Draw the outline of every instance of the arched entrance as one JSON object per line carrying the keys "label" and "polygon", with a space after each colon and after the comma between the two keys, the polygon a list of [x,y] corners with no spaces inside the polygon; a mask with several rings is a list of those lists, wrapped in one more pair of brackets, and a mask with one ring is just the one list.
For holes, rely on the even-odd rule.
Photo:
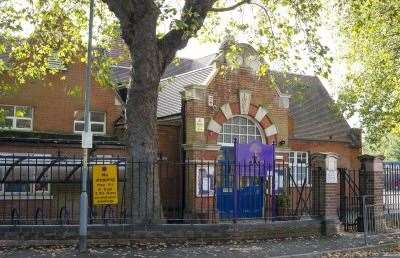
{"label": "arched entrance", "polygon": [[[265,183],[265,178],[256,173],[250,176],[237,173],[241,168],[235,163],[234,143],[236,138],[238,143],[250,143],[256,140],[266,143],[266,138],[262,129],[255,119],[248,116],[238,115],[231,118],[222,124],[220,133],[217,140],[217,144],[221,145],[220,162],[222,170],[218,179],[217,191],[217,207],[219,211],[219,215],[221,219],[229,219],[233,217],[244,218],[249,218],[262,217],[263,213],[263,187]],[[254,167],[255,171],[258,168]]]}
{"label": "arched entrance", "polygon": [[254,119],[248,116],[236,115],[231,118],[225,122],[222,126],[217,140],[217,144],[221,146],[220,160],[229,161],[234,162],[234,144],[235,138],[238,143],[249,143],[258,140],[266,144],[266,138],[261,127],[258,122]]}

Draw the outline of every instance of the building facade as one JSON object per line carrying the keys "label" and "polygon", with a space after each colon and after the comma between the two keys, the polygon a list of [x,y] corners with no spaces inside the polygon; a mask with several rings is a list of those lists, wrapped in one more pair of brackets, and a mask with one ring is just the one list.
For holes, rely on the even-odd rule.
{"label": "building facade", "polygon": [[[361,151],[361,130],[350,127],[342,115],[335,113],[332,99],[317,76],[289,74],[273,72],[261,77],[257,74],[260,61],[255,51],[248,45],[242,44],[241,66],[233,69],[222,69],[227,63],[223,53],[193,60],[183,58],[178,65],[171,64],[167,69],[161,82],[157,113],[160,132],[160,158],[172,160],[217,160],[223,158],[221,149],[232,147],[235,139],[240,143],[247,143],[257,139],[268,144],[275,143],[279,159],[290,161],[289,157],[300,160],[308,160],[310,154],[318,152],[332,152],[339,155],[338,165],[342,167],[357,168],[358,164],[357,158]],[[117,69],[114,76],[124,85],[128,79],[130,67]],[[117,90],[122,100],[126,100],[126,87]],[[182,153],[170,159],[171,153]]]}
{"label": "building facade", "polygon": [[[253,203],[256,199],[258,204],[249,208],[243,207],[242,213],[244,217],[273,216],[277,209],[265,206],[276,204],[277,192],[289,192],[292,205],[309,193],[313,178],[309,169],[313,153],[331,153],[337,157],[337,166],[358,170],[358,157],[361,153],[361,130],[351,128],[343,117],[334,112],[333,101],[319,79],[311,76],[272,72],[262,76],[257,73],[262,62],[255,51],[249,45],[241,44],[242,51],[239,57],[239,67],[227,68],[228,62],[223,48],[219,54],[197,59],[182,59],[179,64],[170,64],[161,81],[157,112],[158,122],[159,159],[170,164],[165,170],[160,170],[160,190],[165,216],[193,219],[229,217],[232,212],[232,189],[236,179],[243,199],[242,203]],[[31,83],[13,95],[0,95],[0,108],[5,114],[5,124],[0,132],[0,152],[3,156],[12,155],[19,157],[30,155],[50,157],[68,157],[81,155],[81,133],[83,129],[83,104],[84,64],[76,63],[52,76]],[[92,102],[90,119],[91,129],[95,136],[91,157],[127,157],[128,152],[123,140],[125,127],[124,110],[131,67],[118,66],[113,69],[113,78],[119,87],[115,90],[111,88],[103,88],[94,81],[92,89]],[[276,151],[273,178],[257,175],[235,177],[226,165],[234,160],[234,142],[250,143],[256,140],[275,145]],[[58,185],[37,188],[51,200],[57,191],[75,193],[68,205],[57,205],[57,212],[75,207],[75,213],[79,197],[79,174],[73,187],[67,188]],[[30,191],[36,196],[36,187],[17,185],[13,183],[3,185],[0,192],[15,193]],[[62,167],[68,160],[54,159],[48,164],[43,163],[36,167],[44,174],[49,173],[48,165]],[[3,174],[14,169],[18,158],[2,168]],[[20,167],[19,174],[29,178],[29,170]],[[73,173],[79,164],[73,164],[65,174]],[[298,207],[290,207],[297,212]],[[8,206],[14,205],[12,200]]]}
{"label": "building facade", "polygon": [[[251,202],[259,198],[261,203],[267,203],[262,195],[270,191],[287,186],[293,202],[299,198],[292,195],[302,195],[310,189],[312,179],[310,168],[312,154],[318,153],[329,153],[338,158],[334,166],[357,170],[359,166],[358,157],[361,153],[361,131],[350,127],[342,115],[338,115],[334,110],[333,101],[318,77],[274,72],[259,77],[258,72],[261,61],[255,50],[245,44],[241,44],[242,51],[239,60],[239,67],[225,69],[229,64],[223,49],[219,54],[193,60],[184,58],[178,65],[170,65],[161,81],[157,115],[159,122],[159,132],[169,131],[160,135],[160,159],[165,160],[207,164],[223,164],[234,161],[234,142],[243,143],[250,143],[256,140],[276,146],[276,166],[281,168],[275,179],[262,179],[263,187],[247,188],[253,193],[259,191],[258,195],[251,194],[245,202]],[[214,167],[211,172],[208,165],[204,176],[200,165],[193,169],[189,166],[185,172],[185,208],[192,218],[209,217],[210,211],[225,209],[232,213],[232,207],[219,207],[223,200],[218,198],[218,192],[216,188],[227,169]],[[265,216],[264,207],[259,207],[259,213],[244,216]],[[116,77],[121,79],[126,72],[123,68],[116,72]],[[123,86],[119,91],[122,100],[126,98],[126,90]],[[221,195],[232,190],[231,186],[222,188]],[[246,178],[243,184],[248,186],[251,179]],[[217,217],[225,216],[221,214],[213,214]],[[231,172],[227,177],[234,177]]]}
{"label": "building facade", "polygon": [[[0,109],[5,113],[5,123],[0,131],[0,152],[13,154],[38,153],[64,156],[81,155],[81,134],[83,130],[83,117],[84,103],[83,99],[85,66],[83,63],[75,63],[44,79],[31,82],[21,89],[17,89],[15,93],[0,95]],[[94,80],[92,90],[91,119],[91,129],[94,134],[94,144],[93,155],[126,155],[125,146],[118,140],[115,126],[121,118],[122,112],[122,107],[120,102],[112,89],[102,87]]]}

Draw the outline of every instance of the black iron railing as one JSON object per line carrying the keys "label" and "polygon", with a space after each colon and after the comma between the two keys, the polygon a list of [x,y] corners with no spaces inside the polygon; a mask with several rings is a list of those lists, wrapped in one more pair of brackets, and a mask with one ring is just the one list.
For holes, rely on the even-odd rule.
{"label": "black iron railing", "polygon": [[[319,215],[319,198],[318,183],[320,170],[304,165],[295,167],[285,163],[269,164],[263,162],[237,163],[225,161],[201,162],[178,162],[160,161],[152,163],[144,162],[129,162],[124,158],[91,158],[89,176],[89,224],[127,224],[156,219],[168,223],[215,223],[223,221],[236,222],[247,219],[268,221],[297,219]],[[26,155],[28,156],[0,156],[0,224],[79,224],[79,211],[80,179],[82,164],[81,159],[76,157],[59,157]],[[117,170],[117,203],[94,205],[92,182],[94,165],[114,165]]]}
{"label": "black iron railing", "polygon": [[345,231],[362,231],[363,224],[362,223],[362,199],[360,191],[359,182],[361,172],[358,170],[352,170],[341,168],[338,169],[340,191],[339,193],[340,197],[338,213],[339,220],[342,222]]}

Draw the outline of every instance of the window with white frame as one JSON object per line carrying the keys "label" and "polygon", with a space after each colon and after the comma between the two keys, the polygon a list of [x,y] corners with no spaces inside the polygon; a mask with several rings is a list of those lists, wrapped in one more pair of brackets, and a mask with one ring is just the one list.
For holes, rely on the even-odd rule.
{"label": "window with white frame", "polygon": [[307,152],[303,152],[297,151],[299,152],[290,152],[289,155],[289,169],[291,178],[289,178],[289,181],[293,186],[295,182],[299,188],[300,187],[304,184],[308,185],[310,183],[309,180],[309,169],[308,158],[308,154]]}
{"label": "window with white frame", "polygon": [[0,110],[1,116],[5,120],[0,123],[0,127],[3,129],[20,130],[31,131],[33,127],[33,107],[24,106],[2,105],[0,105]]}
{"label": "window with white frame", "polygon": [[235,116],[223,124],[217,142],[222,145],[233,146],[235,138],[237,139],[238,143],[249,143],[255,140],[262,141],[262,137],[258,125],[250,119],[242,116]]}
{"label": "window with white frame", "polygon": [[[38,198],[43,198],[43,195],[49,195],[50,191],[50,183],[48,183],[49,172],[42,174],[41,172],[51,160],[46,158],[52,155],[48,154],[19,153],[15,155],[7,153],[0,153],[0,163],[2,164],[0,168],[0,180],[4,182],[0,186],[0,195],[7,196],[11,195],[16,196],[35,196]],[[36,180],[39,176],[40,174],[41,178],[38,183]],[[16,167],[15,164],[19,164]]]}
{"label": "window with white frame", "polygon": [[[105,134],[106,132],[106,116],[104,112],[94,111],[89,112],[90,130],[93,134]],[[74,133],[82,133],[84,130],[84,112],[82,111],[75,111],[74,116]]]}
{"label": "window with white frame", "polygon": [[199,197],[206,197],[213,196],[214,194],[214,166],[205,164],[203,165],[198,165],[196,168],[196,195]]}

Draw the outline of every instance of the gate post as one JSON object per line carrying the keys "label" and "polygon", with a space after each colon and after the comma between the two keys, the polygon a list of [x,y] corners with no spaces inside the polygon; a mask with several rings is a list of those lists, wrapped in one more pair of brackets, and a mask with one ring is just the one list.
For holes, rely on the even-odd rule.
{"label": "gate post", "polygon": [[340,223],[337,215],[339,200],[338,190],[337,163],[338,156],[333,153],[315,153],[311,155],[311,164],[313,171],[313,185],[314,207],[316,207],[322,222],[321,230],[323,235],[333,235],[339,232],[339,227]]}
{"label": "gate post", "polygon": [[365,199],[366,203],[365,204],[370,207],[367,208],[368,230],[375,231],[379,221],[382,219],[383,213],[383,209],[384,201],[383,203],[384,177],[384,170],[383,163],[384,157],[382,156],[360,155],[359,159],[361,163],[361,168],[359,177],[360,187],[360,194],[367,196]]}

